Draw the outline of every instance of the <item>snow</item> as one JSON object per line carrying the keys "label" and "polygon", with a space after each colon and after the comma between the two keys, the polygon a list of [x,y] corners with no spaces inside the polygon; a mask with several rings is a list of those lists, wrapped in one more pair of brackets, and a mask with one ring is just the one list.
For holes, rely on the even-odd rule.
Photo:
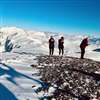
{"label": "snow", "polygon": [[[32,64],[37,65],[37,63],[36,56],[45,54],[46,56],[48,53],[48,40],[51,35],[56,39],[55,48],[55,55],[58,55],[57,41],[60,33],[42,32],[30,31],[15,27],[4,27],[0,28],[0,100],[38,100],[38,96],[42,95],[41,96],[45,93],[41,93],[38,95],[35,92],[34,94],[34,90],[40,87],[41,87],[41,82],[39,82],[39,80],[41,76],[35,75],[33,74],[39,73],[38,69],[34,68],[31,67]],[[83,37],[82,35],[78,36],[72,36],[66,35],[65,38],[65,52],[64,56],[65,56],[80,57],[80,53],[79,44]],[[91,59],[98,61],[100,61],[100,52],[96,52],[92,50],[99,48],[100,48],[100,42],[99,40],[95,43],[90,45],[86,48],[86,53],[85,57]],[[5,51],[4,48],[5,42],[8,36],[9,40],[10,39],[14,46],[12,51],[10,52],[3,52]],[[49,91],[50,95],[55,89],[52,87],[50,87]],[[97,38],[100,39],[100,37],[99,36],[95,37],[97,36],[93,37],[90,38],[94,39],[92,38]],[[37,67],[40,68],[44,67],[45,66],[41,65]],[[32,85],[35,85],[34,89],[33,87],[32,89]],[[48,64],[51,66],[52,66],[52,64]],[[63,84],[66,85],[67,83]],[[87,80],[86,80],[87,82],[89,81]],[[9,98],[6,97],[10,96],[9,97]],[[67,71],[66,72],[67,74]]]}
{"label": "snow", "polygon": [[0,66],[0,96],[2,93],[2,97],[1,95],[0,100],[5,100],[5,96],[9,98],[6,98],[6,100],[33,100],[34,97],[34,100],[38,100],[38,96],[33,91],[32,86],[33,84],[37,86],[38,87],[42,85],[39,82],[40,76],[35,76],[33,75],[32,77],[32,74],[38,73],[38,70],[34,68],[34,70],[31,66],[30,68],[30,64],[35,64],[37,63],[35,55],[34,57],[30,57],[29,55],[24,55],[24,56],[19,54],[9,53],[5,53],[4,55],[3,53],[3,58],[1,63]]}
{"label": "snow", "polygon": [[[48,40],[50,36],[54,36],[54,37],[56,41],[55,46],[55,50],[54,54],[57,55],[58,55],[58,49],[57,42],[59,38],[60,35],[61,37],[61,34],[59,33],[45,32],[41,32],[26,30],[20,28],[14,27],[4,27],[0,28],[0,52],[6,51],[4,49],[5,42],[8,36],[9,40],[10,39],[14,46],[12,52],[19,53],[27,54],[30,55],[34,55],[39,54],[37,55],[43,54],[47,55],[49,50],[48,49]],[[65,39],[65,44],[64,42],[65,48],[65,56],[68,55],[66,56],[80,57],[80,49],[79,47],[80,43],[85,35],[66,35],[68,34],[64,35],[63,33],[63,35]],[[90,44],[86,49],[86,56],[84,57],[98,61],[100,61],[100,53],[95,51],[92,51],[99,48],[100,48],[100,35],[94,35],[92,36],[93,35],[89,36],[89,44]]]}
{"label": "snow", "polygon": [[54,93],[56,89],[55,88],[51,86],[50,88],[49,86],[49,91],[48,89],[49,95],[53,95],[53,93]]}

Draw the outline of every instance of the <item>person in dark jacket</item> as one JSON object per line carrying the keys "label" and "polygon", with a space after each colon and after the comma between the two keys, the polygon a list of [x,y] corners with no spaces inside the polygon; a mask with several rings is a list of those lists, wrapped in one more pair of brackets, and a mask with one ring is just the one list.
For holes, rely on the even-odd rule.
{"label": "person in dark jacket", "polygon": [[55,41],[53,37],[51,36],[49,40],[49,55],[53,55],[54,53],[54,45]]}
{"label": "person in dark jacket", "polygon": [[88,37],[87,37],[83,39],[80,45],[81,53],[81,57],[79,58],[84,59],[85,49],[88,45]]}
{"label": "person in dark jacket", "polygon": [[64,37],[61,37],[58,41],[58,43],[59,55],[62,53],[63,56],[64,52]]}

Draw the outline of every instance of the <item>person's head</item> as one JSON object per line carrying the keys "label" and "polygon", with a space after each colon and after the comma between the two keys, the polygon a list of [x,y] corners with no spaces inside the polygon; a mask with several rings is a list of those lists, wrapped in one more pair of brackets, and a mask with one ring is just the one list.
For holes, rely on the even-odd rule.
{"label": "person's head", "polygon": [[64,39],[63,35],[61,38],[62,39]]}
{"label": "person's head", "polygon": [[83,39],[87,41],[89,40],[87,36],[86,38]]}
{"label": "person's head", "polygon": [[85,37],[83,38],[88,40],[88,36],[83,36]]}

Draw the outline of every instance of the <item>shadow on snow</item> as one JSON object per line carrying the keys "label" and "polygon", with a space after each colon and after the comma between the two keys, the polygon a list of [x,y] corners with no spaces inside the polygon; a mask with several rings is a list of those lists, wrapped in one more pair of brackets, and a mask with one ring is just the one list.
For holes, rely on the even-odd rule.
{"label": "shadow on snow", "polygon": [[0,83],[0,100],[18,100],[13,94],[12,92],[8,90],[5,86]]}
{"label": "shadow on snow", "polygon": [[9,69],[5,69],[2,67],[0,67],[0,76],[4,75],[8,75],[10,77],[6,77],[8,81],[9,81],[16,85],[20,85],[16,82],[15,78],[17,78],[24,77],[24,78],[32,80],[32,81],[37,83],[40,84],[42,85],[40,86],[44,86],[44,83],[41,81],[30,77],[17,71],[11,67],[5,64],[1,64],[4,66],[8,68]]}

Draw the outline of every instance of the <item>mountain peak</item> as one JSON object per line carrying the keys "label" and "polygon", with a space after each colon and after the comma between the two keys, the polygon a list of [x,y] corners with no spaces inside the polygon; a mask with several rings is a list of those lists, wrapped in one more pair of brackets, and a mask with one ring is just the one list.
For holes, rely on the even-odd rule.
{"label": "mountain peak", "polygon": [[10,34],[17,33],[17,32],[20,33],[24,33],[24,30],[20,28],[14,27],[2,27],[0,30],[1,32]]}

